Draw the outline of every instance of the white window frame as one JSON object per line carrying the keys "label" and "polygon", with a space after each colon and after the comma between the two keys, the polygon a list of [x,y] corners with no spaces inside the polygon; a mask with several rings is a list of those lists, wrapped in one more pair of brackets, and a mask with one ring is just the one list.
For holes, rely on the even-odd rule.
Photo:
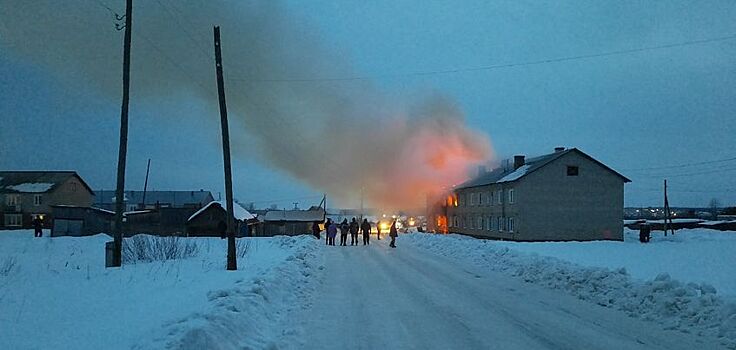
{"label": "white window frame", "polygon": [[493,226],[493,216],[489,216],[487,220],[487,226],[486,226],[488,231],[493,231],[494,227]]}
{"label": "white window frame", "polygon": [[489,194],[488,204],[491,206],[495,203],[493,203],[494,201],[494,191],[490,191]]}
{"label": "white window frame", "polygon": [[478,195],[478,205],[481,206],[484,204],[483,201],[483,192],[479,192]]}
{"label": "white window frame", "polygon": [[34,206],[40,206],[42,203],[42,195],[40,194],[35,194],[34,197]]}
{"label": "white window frame", "polygon": [[514,193],[514,189],[512,188],[513,189],[508,189],[508,203],[510,204],[514,204],[515,202]]}
{"label": "white window frame", "polygon": [[478,215],[476,219],[476,228],[480,230],[482,230],[484,227],[484,222],[483,217],[482,215]]}
{"label": "white window frame", "polygon": [[5,204],[6,202],[6,206],[16,206],[20,204],[20,195],[18,194],[7,194]]}
{"label": "white window frame", "polygon": [[501,189],[497,191],[497,204],[501,205],[502,203],[503,205],[503,189],[502,191]]}
{"label": "white window frame", "polygon": [[514,219],[513,217],[509,217],[508,219],[507,217],[507,226],[508,232],[514,233]]}
{"label": "white window frame", "polygon": [[[4,217],[4,225],[7,227],[18,227],[22,226],[22,214],[5,214]],[[13,220],[13,219],[17,219],[18,220]]]}
{"label": "white window frame", "polygon": [[505,230],[504,224],[505,218],[503,217],[500,217],[499,216],[497,224],[499,233],[500,232],[504,232]]}

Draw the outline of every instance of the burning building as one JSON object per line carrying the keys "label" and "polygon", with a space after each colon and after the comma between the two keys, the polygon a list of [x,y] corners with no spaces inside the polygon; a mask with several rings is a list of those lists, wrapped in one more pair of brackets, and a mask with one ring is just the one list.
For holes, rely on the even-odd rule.
{"label": "burning building", "polygon": [[631,180],[576,148],[568,149],[559,147],[552,153],[528,159],[524,155],[515,156],[513,163],[482,174],[453,188],[450,193],[435,201],[430,210],[434,232],[450,232],[486,238],[521,241],[610,240],[623,240],[623,185]]}

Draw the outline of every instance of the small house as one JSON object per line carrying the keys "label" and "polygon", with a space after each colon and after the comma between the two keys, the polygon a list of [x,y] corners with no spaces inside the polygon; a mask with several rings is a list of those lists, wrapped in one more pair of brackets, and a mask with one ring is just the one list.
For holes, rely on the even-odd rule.
{"label": "small house", "polygon": [[307,210],[269,210],[263,215],[258,217],[258,224],[256,228],[255,236],[264,236],[268,237],[278,235],[290,235],[311,234],[312,230],[312,226],[314,222],[322,223],[325,218],[325,209],[318,207],[313,207]]}
{"label": "small house", "polygon": [[[186,222],[186,232],[188,236],[217,237],[221,237],[222,233],[221,228],[225,226],[227,221],[226,214],[226,205],[225,201],[212,201],[192,214]],[[233,214],[235,221],[235,232],[238,237],[250,236],[250,226],[256,224],[256,217],[237,203],[233,203]]]}

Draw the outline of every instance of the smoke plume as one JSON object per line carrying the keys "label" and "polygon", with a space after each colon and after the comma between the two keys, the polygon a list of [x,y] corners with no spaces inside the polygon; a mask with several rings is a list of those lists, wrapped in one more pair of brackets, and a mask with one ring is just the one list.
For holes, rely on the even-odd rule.
{"label": "smoke plume", "polygon": [[[217,104],[212,47],[212,25],[221,25],[226,89],[231,121],[232,150],[235,157],[258,157],[264,162],[337,199],[339,204],[355,206],[362,190],[367,206],[392,209],[422,206],[424,194],[461,182],[473,164],[488,160],[492,155],[489,139],[465,126],[463,112],[451,99],[438,93],[421,94],[409,101],[399,101],[384,95],[368,79],[334,80],[317,80],[313,77],[357,77],[348,54],[327,45],[321,38],[322,32],[289,12],[288,7],[276,2],[195,1],[191,2],[161,0],[134,2],[131,98],[151,101],[178,96],[196,96],[206,103]],[[0,3],[0,45],[17,57],[45,66],[70,84],[79,84],[115,98],[120,97],[120,84],[122,31],[115,31],[113,12],[124,13],[124,1],[99,0],[71,1],[39,1],[11,0]]]}

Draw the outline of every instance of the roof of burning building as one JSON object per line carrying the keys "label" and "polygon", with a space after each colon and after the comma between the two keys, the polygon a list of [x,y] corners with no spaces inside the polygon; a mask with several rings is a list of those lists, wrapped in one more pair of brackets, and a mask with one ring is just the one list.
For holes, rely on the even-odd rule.
{"label": "roof of burning building", "polygon": [[455,189],[461,189],[487,185],[497,183],[502,183],[516,181],[559,158],[569,153],[576,152],[582,156],[598,164],[606,169],[623,178],[624,182],[631,182],[630,180],[619,173],[576,148],[568,149],[532,158],[526,159],[523,166],[516,169],[500,167],[463,183],[455,187]]}

